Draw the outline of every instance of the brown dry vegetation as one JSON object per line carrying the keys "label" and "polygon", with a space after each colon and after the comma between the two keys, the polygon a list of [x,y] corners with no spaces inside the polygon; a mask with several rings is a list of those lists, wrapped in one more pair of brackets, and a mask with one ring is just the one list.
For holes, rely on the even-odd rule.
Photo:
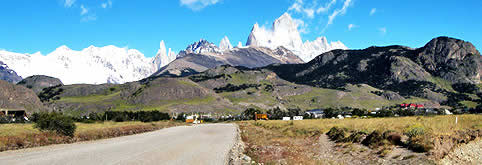
{"label": "brown dry vegetation", "polygon": [[[373,141],[375,145],[369,144],[370,148],[381,151],[378,154],[382,156],[389,154],[396,145],[410,148],[420,146],[430,151],[424,153],[434,160],[438,160],[442,158],[450,152],[457,146],[480,138],[482,134],[482,115],[448,115],[446,116],[427,116],[384,118],[358,119],[346,119],[342,120],[334,119],[309,120],[297,121],[260,121],[255,124],[251,121],[247,122],[240,122],[240,126],[243,140],[247,145],[247,152],[248,156],[252,156],[254,160],[264,163],[274,163],[279,164],[283,157],[279,157],[279,154],[287,154],[291,156],[285,158],[289,164],[305,164],[299,161],[311,160],[308,155],[313,155],[317,153],[311,153],[316,138],[323,134],[328,132],[331,128],[336,127],[344,130],[342,137],[338,137],[340,143],[362,143],[357,139],[361,132],[362,140],[374,132],[379,133],[381,138],[395,138],[390,144],[390,139],[383,139],[383,142],[379,141]],[[398,144],[398,135],[402,135],[406,139],[403,144]],[[304,146],[310,146],[303,149],[296,150],[301,145],[296,142],[305,142]],[[279,146],[276,151],[271,151],[267,149],[271,146]],[[417,135],[409,135],[413,138],[408,138],[409,133]],[[416,131],[422,129],[422,133]],[[455,124],[456,117],[458,122]]]}
{"label": "brown dry vegetation", "polygon": [[138,122],[108,122],[87,124],[83,123],[76,123],[78,129],[74,136],[75,137],[62,136],[52,132],[42,132],[33,128],[33,124],[0,124],[0,152],[3,151],[42,146],[54,144],[72,143],[76,142],[101,139],[135,134],[152,131],[173,126],[183,125],[185,123],[169,121],[161,121],[159,122],[146,123]]}
{"label": "brown dry vegetation", "polygon": [[315,160],[316,155],[316,147],[312,146],[317,142],[317,136],[309,137],[291,137],[287,136],[281,132],[274,130],[265,129],[254,125],[253,122],[239,122],[238,124],[241,130],[241,137],[246,145],[245,152],[249,156],[255,161],[259,163],[270,164],[320,164],[321,160]]}

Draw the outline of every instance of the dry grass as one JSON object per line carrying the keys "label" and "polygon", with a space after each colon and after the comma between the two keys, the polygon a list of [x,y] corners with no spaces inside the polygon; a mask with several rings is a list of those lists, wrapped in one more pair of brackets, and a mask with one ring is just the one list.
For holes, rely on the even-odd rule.
{"label": "dry grass", "polygon": [[[424,128],[425,140],[430,142],[435,141],[430,145],[435,148],[427,154],[435,159],[439,159],[444,156],[460,143],[465,143],[474,138],[469,136],[481,136],[476,133],[482,129],[482,115],[448,115],[444,116],[424,116],[406,117],[384,118],[354,119],[319,119],[296,121],[282,121],[278,120],[270,121],[259,121],[255,123],[252,121],[238,122],[242,131],[242,139],[247,145],[247,155],[252,157],[256,162],[271,164],[269,163],[282,164],[284,160],[289,164],[315,164],[320,162],[312,158],[316,153],[313,149],[316,142],[316,138],[322,134],[327,132],[334,127],[345,128],[349,131],[370,133],[376,130],[380,132],[391,131],[397,132],[401,134],[411,130],[411,128],[418,127]],[[390,150],[381,150],[380,155],[388,154]],[[472,134],[465,134],[472,131]],[[384,146],[388,148],[394,146]],[[456,117],[458,122],[455,124]]]}
{"label": "dry grass", "polygon": [[174,126],[183,125],[185,123],[169,121],[161,121],[159,122],[146,123],[138,122],[108,122],[87,124],[85,123],[76,123],[77,129],[73,138],[63,136],[50,132],[42,132],[34,128],[33,129],[33,124],[0,124],[0,151],[10,150],[48,145],[53,144],[71,143],[75,142],[93,140],[129,135],[151,131]]}
{"label": "dry grass", "polygon": [[317,137],[295,138],[287,136],[277,131],[270,130],[255,126],[252,122],[239,122],[238,124],[241,130],[241,137],[246,145],[246,154],[250,156],[255,161],[259,163],[270,164],[320,164],[321,161],[315,159],[316,149],[312,144],[316,143]]}
{"label": "dry grass", "polygon": [[[341,120],[337,119],[326,119],[294,121],[263,121],[259,122],[259,125],[265,128],[279,130],[294,136],[312,132],[321,132],[326,133],[331,128],[336,126],[338,127],[347,128],[351,130],[364,130],[368,132],[371,132],[375,130],[385,131],[390,130],[403,133],[408,127],[415,125],[423,126],[427,130],[434,135],[451,135],[460,130],[475,129],[482,129],[482,115],[446,115],[444,116],[425,116],[405,117],[383,118],[357,119],[345,119]],[[456,117],[459,122],[455,123]]]}

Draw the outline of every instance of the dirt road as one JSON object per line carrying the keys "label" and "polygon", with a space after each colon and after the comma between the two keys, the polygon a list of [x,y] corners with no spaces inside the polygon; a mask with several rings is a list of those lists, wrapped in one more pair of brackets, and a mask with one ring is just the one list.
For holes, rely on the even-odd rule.
{"label": "dirt road", "polygon": [[135,135],[103,140],[71,144],[58,145],[4,152],[0,152],[0,165],[34,164],[37,165],[66,164],[92,165],[97,164],[107,165],[114,164],[197,164],[225,164],[228,158],[228,152],[232,148],[237,131],[235,125],[227,124],[206,124],[208,125],[186,126],[174,127],[152,132]]}

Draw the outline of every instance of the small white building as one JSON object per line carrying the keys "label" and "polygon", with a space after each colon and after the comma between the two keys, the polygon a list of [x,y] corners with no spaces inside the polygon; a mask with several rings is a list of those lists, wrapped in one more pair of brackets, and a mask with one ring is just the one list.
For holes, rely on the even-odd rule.
{"label": "small white building", "polygon": [[303,120],[303,116],[295,116],[294,115],[293,120]]}

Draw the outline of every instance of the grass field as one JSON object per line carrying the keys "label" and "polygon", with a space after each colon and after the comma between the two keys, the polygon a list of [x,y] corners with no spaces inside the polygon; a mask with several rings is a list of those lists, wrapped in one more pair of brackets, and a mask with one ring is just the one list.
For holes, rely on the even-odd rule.
{"label": "grass field", "polygon": [[89,124],[83,123],[76,123],[77,129],[73,138],[58,135],[51,132],[42,132],[34,128],[34,124],[0,124],[0,151],[10,150],[22,148],[26,148],[54,144],[70,143],[74,142],[101,139],[146,132],[179,125],[184,125],[186,123],[169,121],[162,121],[158,122],[147,123],[139,122],[102,122]]}
{"label": "grass field", "polygon": [[[342,120],[336,119],[309,120],[295,121],[281,121],[277,120],[269,121],[261,121],[257,123],[263,127],[269,129],[275,129],[289,133],[300,133],[314,131],[320,131],[324,133],[328,131],[331,128],[336,126],[338,127],[347,128],[351,130],[364,130],[368,132],[376,130],[384,131],[391,130],[402,133],[411,126],[417,125],[422,126],[431,133],[435,135],[450,135],[460,130],[473,129],[482,129],[482,115],[446,115],[444,116],[436,116],[404,117],[382,118],[360,119],[346,119]],[[455,122],[457,117],[457,125]]]}
{"label": "grass field", "polygon": [[[278,120],[266,121],[245,121],[239,122],[242,140],[246,143],[246,151],[248,156],[252,157],[255,161],[268,164],[273,163],[278,164],[281,158],[289,164],[318,164],[320,160],[310,155],[316,155],[318,151],[314,149],[316,145],[319,145],[318,137],[322,136],[334,127],[344,128],[348,130],[344,136],[346,138],[357,132],[365,132],[369,134],[376,131],[382,132],[391,131],[398,133],[402,135],[414,128],[423,128],[422,142],[428,142],[432,149],[427,152],[431,159],[438,160],[442,158],[458,145],[473,140],[472,135],[479,139],[482,126],[482,115],[447,115],[443,116],[425,116],[382,118],[354,119],[317,119],[297,121],[282,121]],[[393,149],[394,144],[381,146],[376,146],[372,149],[378,151],[384,151],[382,152],[373,154],[388,153]],[[419,142],[414,140],[421,140],[408,138],[408,140],[401,145],[405,147],[409,146],[408,141]],[[343,144],[352,142],[339,142]]]}

